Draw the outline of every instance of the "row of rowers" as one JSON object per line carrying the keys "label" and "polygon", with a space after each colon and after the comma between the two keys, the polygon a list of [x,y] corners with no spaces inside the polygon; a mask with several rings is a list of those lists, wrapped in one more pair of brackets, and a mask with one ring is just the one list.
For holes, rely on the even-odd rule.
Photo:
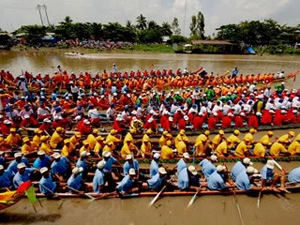
{"label": "row of rowers", "polygon": [[[14,128],[11,128],[11,134],[4,139],[0,139],[2,150],[20,147],[23,154],[30,154],[43,149],[47,155],[51,155],[54,151],[60,151],[63,156],[77,156],[82,152],[86,151],[100,158],[104,151],[112,152],[116,156],[123,158],[127,155],[132,153],[137,157],[149,158],[155,152],[160,152],[163,159],[170,159],[181,155],[185,152],[190,152],[195,151],[195,156],[203,156],[214,152],[220,157],[226,157],[232,155],[239,157],[250,156],[264,157],[268,151],[272,156],[287,155],[295,155],[300,153],[300,148],[299,144],[300,138],[300,133],[293,139],[295,132],[291,131],[281,136],[275,141],[270,140],[274,135],[272,131],[268,131],[258,142],[254,142],[254,135],[256,131],[253,127],[240,139],[240,130],[235,130],[230,136],[226,137],[222,129],[210,140],[210,131],[206,131],[198,136],[193,144],[185,134],[185,130],[180,130],[177,136],[173,137],[171,133],[164,131],[158,141],[151,140],[152,130],[148,129],[144,134],[141,140],[134,140],[134,135],[137,131],[131,128],[124,138],[113,129],[110,132],[105,138],[98,134],[98,130],[94,129],[87,137],[83,138],[79,132],[75,132],[73,136],[69,138],[65,138],[65,130],[59,126],[51,136],[47,135],[43,135],[43,130],[35,129],[35,135],[31,141],[28,137],[21,138]],[[24,144],[21,146],[22,140]]]}
{"label": "row of rowers", "polygon": [[[52,195],[56,192],[61,192],[67,188],[71,191],[82,191],[99,193],[116,191],[122,194],[129,192],[140,191],[145,188],[158,191],[164,187],[170,190],[178,189],[187,191],[191,190],[195,190],[199,191],[207,188],[210,190],[224,190],[235,187],[241,190],[250,190],[254,184],[262,189],[271,188],[275,191],[287,191],[285,187],[285,176],[284,172],[277,173],[274,169],[276,162],[273,160],[268,160],[261,170],[259,175],[249,158],[244,158],[234,165],[230,174],[225,165],[216,165],[212,164],[217,161],[217,156],[213,155],[203,160],[198,164],[201,168],[201,177],[194,165],[188,165],[191,156],[185,152],[174,168],[169,169],[160,163],[160,154],[156,152],[153,156],[150,167],[150,174],[140,172],[139,162],[130,155],[126,155],[126,161],[123,166],[123,170],[120,174],[114,169],[113,164],[121,166],[117,159],[112,156],[110,152],[104,152],[102,160],[97,163],[95,173],[88,175],[86,172],[89,165],[87,158],[88,154],[84,151],[75,165],[71,165],[68,159],[58,153],[52,154],[53,160],[42,151],[39,151],[39,156],[34,163],[34,167],[29,168],[26,158],[20,153],[15,153],[15,159],[6,168],[0,164],[0,186],[1,190],[16,188],[22,183],[35,178],[39,183],[40,192],[46,194]],[[296,168],[289,173],[288,178],[289,182],[300,183],[300,168]],[[169,176],[172,178],[167,180],[168,175],[174,174],[176,171],[177,181],[173,180],[175,176]],[[88,180],[92,174],[93,178]],[[280,187],[276,188],[279,182]]]}

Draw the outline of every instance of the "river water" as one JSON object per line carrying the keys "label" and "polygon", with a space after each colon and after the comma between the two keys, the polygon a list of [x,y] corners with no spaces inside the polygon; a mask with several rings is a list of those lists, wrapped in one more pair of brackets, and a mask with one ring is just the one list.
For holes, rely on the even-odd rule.
{"label": "river water", "polygon": [[[162,225],[184,225],[204,224],[231,225],[274,225],[278,224],[299,225],[300,194],[294,193],[281,197],[270,194],[263,194],[259,210],[257,207],[257,197],[237,195],[237,199],[242,215],[242,222],[239,216],[236,203],[233,196],[200,196],[188,210],[186,206],[192,197],[165,197],[161,199],[152,207],[148,209],[148,204],[153,198],[125,199],[127,200],[113,199],[101,200],[93,202],[86,199],[66,199],[62,201],[42,201],[43,207],[36,203],[37,215],[26,199],[12,207],[0,213],[0,224],[74,224],[78,224],[145,225],[151,224]],[[10,70],[15,76],[26,70],[35,73],[53,73],[58,65],[69,72],[77,73],[83,71],[100,72],[105,68],[110,71],[114,62],[121,71],[171,68],[175,70],[179,67],[183,69],[186,67],[190,70],[194,70],[201,66],[205,67],[207,71],[221,74],[238,66],[240,73],[246,74],[251,73],[263,73],[283,71],[287,72],[293,72],[300,69],[300,58],[288,56],[258,56],[236,55],[197,55],[175,54],[120,54],[112,53],[84,55],[84,57],[66,57],[63,51],[35,51],[26,52],[0,51],[0,69]],[[300,162],[291,162],[289,163],[279,163],[288,170],[300,166]],[[296,82],[288,81],[286,86],[293,88],[299,88],[299,78]],[[264,165],[261,163],[255,163],[255,167],[259,169]],[[287,131],[276,131],[275,136],[280,135]],[[260,133],[255,138],[259,139]]]}

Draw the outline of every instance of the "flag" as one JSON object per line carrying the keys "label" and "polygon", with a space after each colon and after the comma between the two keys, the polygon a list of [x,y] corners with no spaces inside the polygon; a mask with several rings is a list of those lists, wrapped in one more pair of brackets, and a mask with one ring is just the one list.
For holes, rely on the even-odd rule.
{"label": "flag", "polygon": [[29,187],[31,188],[28,188],[25,192],[28,199],[31,204],[34,204],[37,200],[35,191],[33,186]]}

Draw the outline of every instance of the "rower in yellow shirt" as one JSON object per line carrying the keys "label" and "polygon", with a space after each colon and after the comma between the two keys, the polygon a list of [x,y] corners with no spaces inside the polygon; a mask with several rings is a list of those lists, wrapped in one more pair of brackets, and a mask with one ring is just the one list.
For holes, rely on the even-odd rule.
{"label": "rower in yellow shirt", "polygon": [[187,137],[183,137],[183,140],[178,142],[177,147],[177,152],[179,157],[181,157],[186,151],[187,153],[187,147],[186,143],[188,142],[188,138]]}
{"label": "rower in yellow shirt", "polygon": [[113,142],[114,145],[113,144],[113,149],[115,148],[115,144],[116,145],[122,142],[121,139],[121,137],[117,134],[117,130],[114,129],[113,128],[107,136],[105,142],[106,140],[106,144],[107,143]]}
{"label": "rower in yellow shirt", "polygon": [[168,130],[167,132],[166,130],[162,132],[162,135],[159,140],[159,144],[162,149],[162,145],[163,147],[166,143],[168,139],[167,140]]}
{"label": "rower in yellow shirt", "polygon": [[103,147],[102,154],[102,156],[104,152],[108,152],[112,153],[114,149],[114,147],[112,146],[114,146],[113,142],[107,142],[109,143],[104,142],[107,144]]}
{"label": "rower in yellow shirt", "polygon": [[300,153],[299,151],[300,149],[300,140],[296,141],[294,141],[290,144],[288,148],[288,152],[292,155],[295,155]]}
{"label": "rower in yellow shirt", "polygon": [[169,140],[168,140],[165,145],[161,148],[161,158],[164,159],[170,159],[174,158],[174,154],[172,148],[171,150],[171,146],[170,148],[172,142]]}
{"label": "rower in yellow shirt", "polygon": [[195,143],[196,143],[200,140],[204,141],[202,140],[204,140],[208,142],[209,142],[209,138],[210,132],[209,130],[204,130],[206,131],[202,134],[201,134],[196,138]]}
{"label": "rower in yellow shirt", "polygon": [[43,131],[39,129],[37,129],[34,131],[35,135],[33,138],[32,143],[34,147],[38,148],[40,146],[41,142],[41,139],[40,141]]}
{"label": "rower in yellow shirt", "polygon": [[273,131],[268,131],[266,135],[262,136],[260,140],[258,141],[261,143],[265,142],[268,143],[272,141],[270,140],[273,136],[274,135]]}
{"label": "rower in yellow shirt", "polygon": [[227,156],[228,152],[229,145],[231,144],[230,140],[226,139],[228,140],[224,139],[226,140],[222,139],[224,140],[217,146],[216,151],[217,157],[223,157]]}
{"label": "rower in yellow shirt", "polygon": [[129,133],[128,131],[124,138],[123,143],[124,145],[126,143],[128,139],[132,139],[133,141],[133,136],[132,135],[136,133],[136,130],[134,128],[130,128],[129,131]]}
{"label": "rower in yellow shirt", "polygon": [[206,154],[207,148],[208,144],[207,146],[207,140],[208,140],[206,136],[204,135],[196,141],[194,146],[195,148],[195,156],[205,156]]}
{"label": "rower in yellow shirt", "polygon": [[266,154],[267,149],[269,145],[270,144],[272,143],[267,141],[269,140],[265,139],[264,139],[262,143],[261,142],[257,142],[254,147],[253,152],[254,155],[261,158],[264,158]]}
{"label": "rower in yellow shirt", "polygon": [[253,128],[252,127],[246,135],[245,133],[244,140],[245,138],[249,140],[251,146],[254,142],[254,134],[257,132],[256,129]]}
{"label": "rower in yellow shirt", "polygon": [[281,153],[286,154],[284,153],[289,153],[286,148],[282,142],[277,141],[273,143],[270,149],[270,155],[273,156],[279,156]]}
{"label": "rower in yellow shirt", "polygon": [[31,140],[27,137],[24,137],[23,140],[23,144],[21,148],[21,151],[24,155],[35,151],[35,148],[30,141]]}
{"label": "rower in yellow shirt", "polygon": [[174,140],[176,149],[179,147],[177,146],[180,141],[183,141],[184,137],[186,137],[188,139],[185,133],[185,130],[181,129],[178,134],[175,138]]}
{"label": "rower in yellow shirt", "polygon": [[249,154],[248,153],[250,148],[250,141],[249,139],[244,137],[244,140],[240,142],[237,146],[235,150],[234,155],[238,157],[244,157]]}
{"label": "rower in yellow shirt", "polygon": [[236,147],[241,141],[238,137],[240,133],[240,131],[238,130],[234,130],[234,133],[230,135],[227,139],[229,142],[230,140],[230,144],[228,144],[228,148],[231,150],[235,150]]}
{"label": "rower in yellow shirt", "polygon": [[44,152],[48,155],[51,155],[53,152],[49,143],[49,136],[45,136],[45,135],[41,137],[41,147],[40,145],[39,150],[41,150],[46,151]]}
{"label": "rower in yellow shirt", "polygon": [[90,146],[89,145],[90,149],[93,149],[97,142],[96,138],[98,135],[98,129],[93,129],[93,132],[87,136],[86,140],[88,141]]}
{"label": "rower in yellow shirt", "polygon": [[283,135],[278,138],[278,142],[284,143],[287,144],[292,142],[291,138],[292,139],[295,135],[295,132],[293,131],[289,131],[288,134]]}
{"label": "rower in yellow shirt", "polygon": [[83,144],[84,145],[80,148],[79,153],[80,154],[85,151],[88,153],[90,153],[91,149],[90,148],[89,142],[86,140],[85,140],[82,142]]}
{"label": "rower in yellow shirt", "polygon": [[16,132],[16,128],[12,127],[11,129],[10,127],[10,134],[5,138],[5,142],[7,146],[12,147],[19,146],[21,144],[22,140],[20,135]]}
{"label": "rower in yellow shirt", "polygon": [[104,137],[100,136],[96,137],[97,142],[95,146],[94,147],[93,151],[97,157],[101,158],[102,152],[105,145]]}
{"label": "rower in yellow shirt", "polygon": [[150,158],[152,154],[152,145],[150,141],[150,137],[147,135],[146,137],[145,134],[142,140],[141,150],[141,154],[143,158]]}
{"label": "rower in yellow shirt", "polygon": [[139,154],[139,150],[138,149],[133,143],[133,139],[127,139],[126,143],[124,144],[123,145],[123,146],[120,153],[122,158],[125,159],[126,157],[126,155],[131,155],[131,153],[138,155]]}
{"label": "rower in yellow shirt", "polygon": [[75,134],[70,138],[70,142],[73,147],[76,148],[78,145],[79,147],[81,137],[81,133],[79,132],[75,132]]}
{"label": "rower in yellow shirt", "polygon": [[53,134],[52,135],[50,139],[50,144],[51,148],[55,149],[56,148],[60,146],[63,141],[63,137],[62,136],[64,132],[64,128],[60,127],[57,127]]}
{"label": "rower in yellow shirt", "polygon": [[70,139],[65,139],[64,141],[64,145],[61,151],[61,155],[67,157],[71,154],[74,149],[72,144],[71,143]]}
{"label": "rower in yellow shirt", "polygon": [[218,134],[212,139],[212,147],[213,151],[215,151],[217,147],[222,141],[224,138],[224,130],[219,130]]}

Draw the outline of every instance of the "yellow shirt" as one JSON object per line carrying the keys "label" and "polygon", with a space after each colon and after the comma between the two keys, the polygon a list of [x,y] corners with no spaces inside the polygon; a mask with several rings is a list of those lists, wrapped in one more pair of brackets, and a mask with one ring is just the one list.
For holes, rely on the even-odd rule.
{"label": "yellow shirt", "polygon": [[166,137],[162,135],[159,140],[159,144],[161,148],[165,145],[166,145],[167,139]]}
{"label": "yellow shirt", "polygon": [[216,150],[218,158],[220,156],[224,156],[224,154],[227,154],[228,148],[227,142],[226,141],[222,141],[217,147]]}
{"label": "yellow shirt", "polygon": [[61,151],[61,155],[67,157],[68,157],[68,156],[73,150],[72,145],[69,146],[71,147],[66,147],[68,146],[64,145]]}
{"label": "yellow shirt", "polygon": [[93,149],[97,142],[96,138],[93,134],[89,134],[87,137],[87,139],[86,139],[89,143],[90,150],[91,149]]}
{"label": "yellow shirt", "polygon": [[273,156],[279,156],[280,153],[286,153],[287,151],[287,150],[284,146],[284,145],[278,142],[274,142],[270,149],[270,154]]}
{"label": "yellow shirt", "polygon": [[182,135],[178,134],[175,138],[174,141],[176,149],[177,148],[179,148],[177,146],[180,141],[183,141],[184,135]]}
{"label": "yellow shirt", "polygon": [[53,153],[52,149],[51,149],[49,144],[44,142],[42,142],[41,147],[40,145],[39,150],[44,150],[47,155],[51,155]]}
{"label": "yellow shirt", "polygon": [[130,145],[129,145],[126,143],[125,143],[122,148],[120,154],[121,152],[121,157],[124,158],[127,156],[125,155],[130,155],[131,153],[130,149]]}
{"label": "yellow shirt", "polygon": [[206,149],[202,141],[203,140],[199,140],[195,142],[195,146],[196,156],[200,156],[205,155]]}
{"label": "yellow shirt", "polygon": [[300,140],[300,133],[295,137],[294,141],[295,139],[295,141]]}
{"label": "yellow shirt", "polygon": [[56,148],[58,144],[59,143],[64,139],[55,131],[52,135],[50,139],[50,145],[52,148]]}
{"label": "yellow shirt", "polygon": [[270,139],[268,135],[267,134],[263,136],[262,136],[260,140],[258,141],[261,143],[267,142],[268,144],[270,141]]}
{"label": "yellow shirt", "polygon": [[96,153],[100,152],[103,147],[104,147],[104,143],[103,146],[102,146],[98,141],[94,147],[93,151]]}
{"label": "yellow shirt", "polygon": [[185,153],[187,151],[187,147],[184,141],[180,141],[179,143],[178,141],[177,148],[178,156],[182,156],[184,152]]}
{"label": "yellow shirt", "polygon": [[109,147],[111,146],[105,145],[103,148],[102,155],[104,151],[105,153],[107,151],[108,152],[112,152],[113,150],[113,146]]}
{"label": "yellow shirt", "polygon": [[219,134],[217,134],[212,140],[212,144],[213,150],[215,150],[219,144],[220,144],[222,140],[222,136]]}
{"label": "yellow shirt", "polygon": [[231,149],[235,148],[241,141],[235,134],[232,134],[226,139],[230,141],[230,145],[228,145],[228,148]]}
{"label": "yellow shirt", "polygon": [[34,146],[31,144],[27,145],[29,144],[23,144],[21,148],[21,152],[24,154],[32,152],[35,150]]}
{"label": "yellow shirt", "polygon": [[129,131],[125,136],[123,142],[124,145],[127,141],[127,140],[131,140],[129,139],[133,140],[133,137],[131,133]]}
{"label": "yellow shirt", "polygon": [[120,139],[116,137],[111,134],[108,134],[106,138],[106,143],[113,142],[115,145],[115,143],[119,143],[120,141]]}
{"label": "yellow shirt", "polygon": [[236,148],[235,153],[234,151],[234,155],[240,157],[244,157],[246,152],[248,151],[248,149],[246,144],[243,140],[242,142],[240,142]]}
{"label": "yellow shirt", "polygon": [[294,141],[289,145],[288,150],[288,152],[292,155],[296,154],[297,152],[297,147],[300,146],[300,143],[299,145],[298,141]]}
{"label": "yellow shirt", "polygon": [[289,142],[289,135],[287,134],[280,136],[277,141],[280,142],[285,143]]}
{"label": "yellow shirt", "polygon": [[265,157],[266,151],[266,150],[262,143],[261,144],[260,142],[256,144],[253,151],[253,154],[259,157]]}
{"label": "yellow shirt", "polygon": [[254,143],[254,137],[251,133],[247,133],[244,137],[244,139],[248,138],[251,144]]}
{"label": "yellow shirt", "polygon": [[70,143],[74,146],[78,145],[79,143],[79,137],[78,140],[74,134],[70,139]]}
{"label": "yellow shirt", "polygon": [[39,147],[41,143],[40,136],[35,135],[33,138],[32,143],[34,146],[34,147],[38,148]]}
{"label": "yellow shirt", "polygon": [[172,159],[174,156],[173,151],[169,146],[165,145],[161,148],[161,158],[164,159]]}
{"label": "yellow shirt", "polygon": [[146,152],[147,153],[151,153],[152,149],[152,145],[151,142],[147,142],[147,145],[144,141],[141,146],[141,151],[144,158]]}
{"label": "yellow shirt", "polygon": [[6,137],[5,142],[6,144],[10,146],[17,146],[21,140],[21,138],[19,134],[13,134],[15,135],[10,134]]}
{"label": "yellow shirt", "polygon": [[144,134],[142,140],[143,141],[148,139],[149,140],[150,140],[150,136],[149,138],[148,134]]}
{"label": "yellow shirt", "polygon": [[202,134],[201,134],[196,138],[195,143],[197,143],[199,141],[207,140],[208,142],[208,137],[206,135]]}
{"label": "yellow shirt", "polygon": [[88,147],[82,146],[79,151],[79,154],[85,151],[89,153],[91,149],[90,149],[88,145]]}

